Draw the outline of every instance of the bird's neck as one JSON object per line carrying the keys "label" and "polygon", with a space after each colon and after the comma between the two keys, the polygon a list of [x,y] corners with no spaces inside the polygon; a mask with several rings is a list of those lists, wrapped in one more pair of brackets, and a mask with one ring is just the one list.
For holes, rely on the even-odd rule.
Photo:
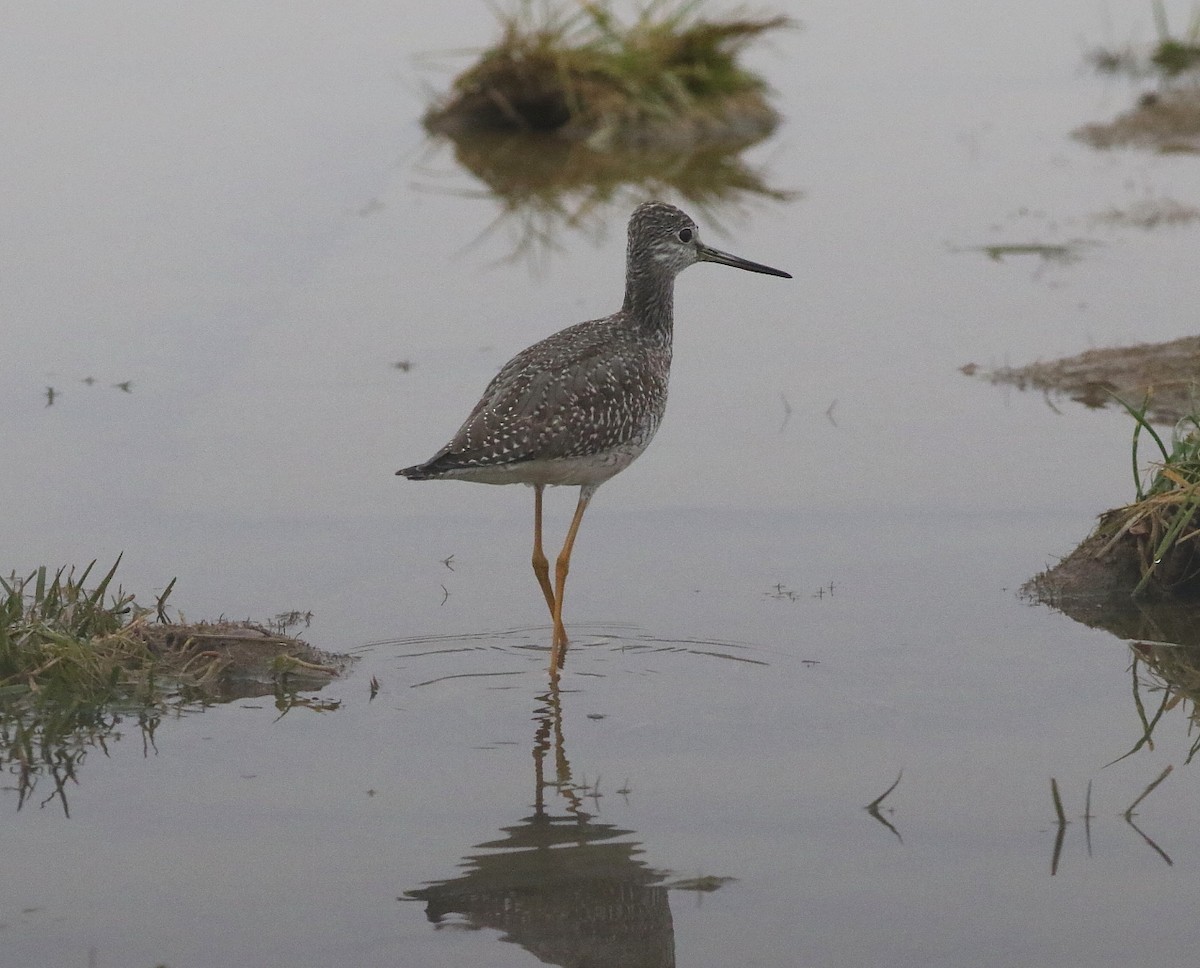
{"label": "bird's neck", "polygon": [[637,274],[632,273],[628,276],[622,311],[630,322],[643,334],[653,336],[667,343],[671,341],[673,322],[673,275],[645,272]]}

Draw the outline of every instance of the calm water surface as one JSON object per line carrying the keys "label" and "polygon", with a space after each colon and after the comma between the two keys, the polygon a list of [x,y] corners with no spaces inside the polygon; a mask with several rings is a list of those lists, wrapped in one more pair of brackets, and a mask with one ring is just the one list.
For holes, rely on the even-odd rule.
{"label": "calm water surface", "polygon": [[[1068,131],[1124,109],[1136,90],[1081,69],[1082,46],[1152,35],[1148,8],[1115,25],[1101,3],[795,5],[806,26],[753,55],[776,89],[787,124],[747,158],[796,201],[735,206],[703,224],[708,242],[795,273],[791,283],[700,265],[679,279],[672,406],[650,453],[596,496],[575,552],[567,617],[575,638],[560,692],[547,691],[544,608],[528,565],[532,500],[525,489],[403,483],[392,472],[441,446],[499,364],[536,337],[618,306],[629,194],[521,254],[522,230],[417,124],[428,84],[442,88],[461,59],[423,55],[483,44],[494,31],[483,3],[440,16],[421,3],[207,4],[180,12],[128,2],[10,11],[0,61],[4,132],[0,386],[4,570],[123,557],[122,581],[147,598],[178,575],[173,601],[191,618],[313,611],[313,644],[360,655],[352,674],[321,694],[338,709],[279,712],[267,697],[162,721],[150,741],[127,719],[87,754],[62,795],[46,776],[20,810],[11,772],[1,793],[0,964],[7,966],[441,965],[1076,966],[1188,963],[1199,877],[1196,776],[1182,707],[1161,723],[1154,746],[1105,769],[1140,738],[1126,643],[1019,599],[1018,585],[1084,537],[1096,513],[1130,498],[1127,419],[972,382],[957,367],[1009,364],[1194,333],[1196,228],[1114,229],[1094,217],[1148,197],[1200,204],[1196,159],[1085,149]],[[974,245],[1090,241],[1074,264],[988,260]],[[548,528],[560,535],[575,496],[554,492]],[[1057,863],[1052,776],[1069,818]],[[1120,815],[1169,764],[1175,769],[1127,821]],[[863,809],[902,775],[876,818]]]}

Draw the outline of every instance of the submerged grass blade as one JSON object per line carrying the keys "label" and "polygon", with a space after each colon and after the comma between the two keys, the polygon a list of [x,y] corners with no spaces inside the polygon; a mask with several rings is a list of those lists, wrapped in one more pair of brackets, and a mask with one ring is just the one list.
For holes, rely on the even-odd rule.
{"label": "submerged grass blade", "polygon": [[1064,808],[1058,787],[1056,778],[1051,777],[1050,783],[1053,803],[1055,810],[1057,821],[1060,827],[1065,826],[1068,822],[1066,818]]}
{"label": "submerged grass blade", "polygon": [[1151,792],[1166,779],[1173,769],[1173,765],[1168,765],[1156,779],[1149,784],[1141,794],[1130,805],[1126,810],[1123,815],[1127,821],[1131,820],[1134,815],[1135,808],[1144,800],[1148,797]]}
{"label": "submerged grass blade", "polygon": [[1129,751],[1106,764],[1104,769],[1131,756],[1143,747],[1148,745],[1153,749],[1153,732],[1158,723],[1170,706],[1172,696],[1170,690],[1164,690],[1163,699],[1152,720],[1146,721],[1144,710],[1141,706],[1140,699],[1137,694],[1136,681],[1135,682],[1135,697],[1141,719],[1144,725],[1143,735]]}

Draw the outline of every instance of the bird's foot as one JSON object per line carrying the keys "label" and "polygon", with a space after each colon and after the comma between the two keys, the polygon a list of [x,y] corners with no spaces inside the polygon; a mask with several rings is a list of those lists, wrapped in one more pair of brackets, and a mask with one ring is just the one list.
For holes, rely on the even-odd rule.
{"label": "bird's foot", "polygon": [[561,623],[557,623],[554,628],[551,651],[550,672],[555,676],[564,664],[566,649],[568,645],[568,640],[565,630]]}

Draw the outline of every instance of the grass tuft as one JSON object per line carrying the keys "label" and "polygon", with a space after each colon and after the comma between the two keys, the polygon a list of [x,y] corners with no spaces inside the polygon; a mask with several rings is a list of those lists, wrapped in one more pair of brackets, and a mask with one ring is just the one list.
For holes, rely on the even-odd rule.
{"label": "grass tuft", "polygon": [[1200,66],[1200,7],[1194,7],[1189,25],[1180,37],[1172,35],[1168,22],[1165,7],[1162,0],[1155,0],[1152,5],[1158,41],[1150,60],[1166,77],[1173,77]]}
{"label": "grass tuft", "polygon": [[771,130],[778,118],[764,103],[765,81],[737,63],[742,50],[768,32],[795,25],[785,16],[709,19],[702,14],[703,0],[649,0],[627,23],[617,16],[609,0],[564,5],[553,0],[519,0],[511,11],[497,11],[502,34],[498,42],[483,52],[476,63],[457,78],[447,99],[429,109],[424,122],[430,130],[558,132],[593,145],[656,143],[665,127],[672,132],[667,141],[689,136],[696,144],[745,139],[749,128]]}
{"label": "grass tuft", "polygon": [[[1135,421],[1131,454],[1137,500],[1132,504],[1105,515],[1104,526],[1114,533],[1111,544],[1128,535],[1136,541],[1142,576],[1131,594],[1136,598],[1153,585],[1158,590],[1182,597],[1200,597],[1200,462],[1200,414],[1192,412],[1175,425],[1170,448],[1148,420],[1149,396],[1139,408],[1119,400]],[[1152,464],[1156,468],[1147,487],[1141,478],[1139,450],[1143,431],[1151,437],[1161,459]]]}
{"label": "grass tuft", "polygon": [[[139,672],[151,659],[144,642],[129,631],[148,611],[135,606],[134,596],[119,588],[110,592],[120,557],[91,590],[86,583],[96,564],[94,560],[77,576],[74,568],[61,568],[52,575],[44,565],[23,579],[0,579],[0,699],[32,692],[101,704],[122,690],[132,687],[141,679]],[[160,610],[165,607],[167,591],[159,601]]]}
{"label": "grass tuft", "polygon": [[1200,67],[1200,4],[1194,4],[1188,25],[1180,35],[1172,34],[1163,0],[1152,0],[1151,6],[1157,39],[1154,44],[1144,47],[1130,43],[1120,48],[1098,48],[1088,52],[1087,59],[1098,72],[1105,73],[1122,73],[1137,77],[1153,74],[1158,74],[1169,80]]}
{"label": "grass tuft", "polygon": [[20,807],[30,799],[41,775],[51,777],[54,787],[46,801],[57,798],[68,814],[67,790],[91,748],[107,751],[106,743],[128,719],[136,721],[147,747],[153,747],[156,726],[167,709],[274,693],[281,716],[297,704],[322,711],[338,707],[336,701],[321,702],[296,695],[299,690],[317,690],[342,672],[348,659],[324,654],[282,631],[311,617],[310,613],[293,612],[276,617],[275,630],[248,622],[177,624],[168,619],[167,603],[175,584],[173,579],[149,608],[140,606],[133,595],[113,584],[120,559],[93,585],[89,584],[96,562],[81,570],[39,568],[23,578],[0,579],[0,770],[14,777]]}

